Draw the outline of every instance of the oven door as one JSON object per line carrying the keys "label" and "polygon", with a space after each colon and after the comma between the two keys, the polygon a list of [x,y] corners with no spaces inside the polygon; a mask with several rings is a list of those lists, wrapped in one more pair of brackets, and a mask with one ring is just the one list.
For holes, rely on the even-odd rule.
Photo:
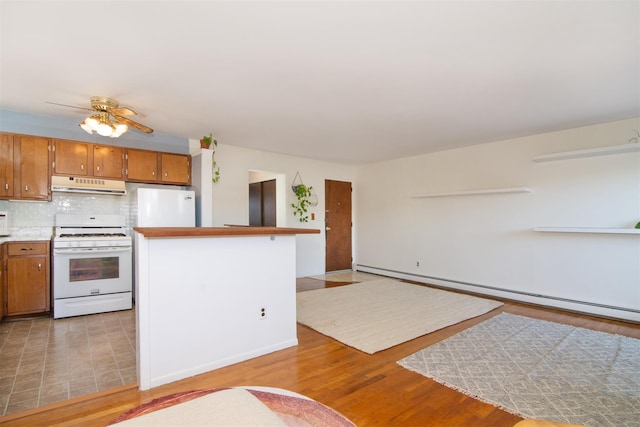
{"label": "oven door", "polygon": [[75,248],[53,248],[53,293],[55,299],[69,298],[82,296],[101,295],[132,291],[132,247],[123,247]]}

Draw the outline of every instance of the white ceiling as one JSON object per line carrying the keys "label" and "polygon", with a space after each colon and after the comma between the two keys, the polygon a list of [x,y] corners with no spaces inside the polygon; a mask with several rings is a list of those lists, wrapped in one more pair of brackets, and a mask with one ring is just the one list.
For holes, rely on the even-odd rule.
{"label": "white ceiling", "polygon": [[0,109],[43,115],[83,119],[83,111],[48,104],[44,101],[88,107],[90,95],[110,96],[141,113],[137,120],[165,134],[197,138],[212,131],[220,143],[254,148],[348,164],[365,163],[633,117],[640,115],[640,1],[630,1],[302,1],[298,2],[198,1],[0,1],[1,44]]}

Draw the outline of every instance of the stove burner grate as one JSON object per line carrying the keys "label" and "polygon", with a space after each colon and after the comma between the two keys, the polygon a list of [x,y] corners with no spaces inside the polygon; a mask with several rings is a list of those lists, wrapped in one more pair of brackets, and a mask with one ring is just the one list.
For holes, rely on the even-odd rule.
{"label": "stove burner grate", "polygon": [[126,233],[103,233],[75,234],[63,233],[58,236],[58,237],[63,238],[76,238],[80,237],[84,238],[101,237],[126,237]]}

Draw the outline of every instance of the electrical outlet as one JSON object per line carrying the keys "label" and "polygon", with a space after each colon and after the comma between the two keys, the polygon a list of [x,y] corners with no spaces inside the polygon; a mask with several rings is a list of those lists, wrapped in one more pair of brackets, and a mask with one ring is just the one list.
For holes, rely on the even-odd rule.
{"label": "electrical outlet", "polygon": [[266,318],[267,315],[266,308],[262,307],[263,308],[260,308],[259,318],[262,320]]}

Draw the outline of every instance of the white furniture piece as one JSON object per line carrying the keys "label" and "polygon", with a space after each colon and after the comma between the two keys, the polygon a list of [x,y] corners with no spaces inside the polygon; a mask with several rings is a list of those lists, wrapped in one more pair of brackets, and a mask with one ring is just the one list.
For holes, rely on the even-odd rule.
{"label": "white furniture piece", "polygon": [[144,390],[296,345],[296,234],[318,234],[320,230],[270,227],[208,227],[136,228],[135,262],[136,274],[137,359],[139,389]]}

